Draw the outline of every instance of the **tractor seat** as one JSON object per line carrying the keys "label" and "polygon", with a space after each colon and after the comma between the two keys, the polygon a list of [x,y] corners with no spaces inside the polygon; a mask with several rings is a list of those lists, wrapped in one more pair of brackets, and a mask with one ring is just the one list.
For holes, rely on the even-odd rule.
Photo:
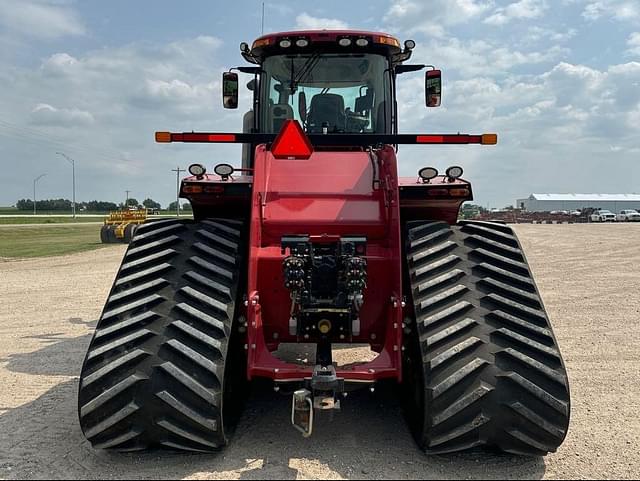
{"label": "tractor seat", "polygon": [[337,94],[319,94],[314,96],[311,101],[308,122],[308,131],[312,133],[322,133],[323,124],[327,125],[329,132],[338,131],[344,131],[345,127],[346,119],[344,101],[343,97]]}

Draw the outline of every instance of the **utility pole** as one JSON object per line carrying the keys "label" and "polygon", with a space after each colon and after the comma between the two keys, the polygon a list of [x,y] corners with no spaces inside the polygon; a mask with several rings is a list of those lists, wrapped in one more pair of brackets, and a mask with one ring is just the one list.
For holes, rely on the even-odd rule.
{"label": "utility pole", "polygon": [[47,175],[46,173],[44,174],[42,174],[33,180],[33,204],[34,209],[33,212],[34,216],[35,216],[37,212],[36,209],[36,184],[39,179]]}
{"label": "utility pole", "polygon": [[261,35],[264,35],[264,28],[265,10],[265,4],[266,3],[262,2],[262,11],[261,30]]}
{"label": "utility pole", "polygon": [[174,172],[176,172],[177,180],[177,195],[176,199],[177,207],[177,217],[181,216],[180,215],[179,192],[180,194],[180,173],[187,171],[184,169],[180,169],[179,165],[176,169],[170,169]]}
{"label": "utility pole", "polygon": [[65,154],[61,152],[56,152],[56,154],[60,155],[67,159],[72,165],[72,181],[73,189],[72,208],[73,218],[77,217],[76,216],[76,212],[75,189],[75,160],[71,158]]}
{"label": "utility pole", "polygon": [[124,207],[124,210],[128,210],[128,202],[130,190],[126,190],[126,199]]}

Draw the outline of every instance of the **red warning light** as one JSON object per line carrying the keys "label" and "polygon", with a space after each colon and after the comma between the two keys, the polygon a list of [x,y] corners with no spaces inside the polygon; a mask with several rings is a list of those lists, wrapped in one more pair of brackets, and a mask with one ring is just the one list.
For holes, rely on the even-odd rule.
{"label": "red warning light", "polygon": [[287,119],[284,123],[282,128],[272,145],[271,149],[272,155],[276,158],[301,159],[306,159],[310,157],[313,152],[313,147],[297,120]]}

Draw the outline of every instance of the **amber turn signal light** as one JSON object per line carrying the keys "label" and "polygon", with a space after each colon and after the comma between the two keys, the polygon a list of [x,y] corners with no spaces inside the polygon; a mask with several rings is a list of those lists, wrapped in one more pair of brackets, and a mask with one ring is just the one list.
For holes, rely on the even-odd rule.
{"label": "amber turn signal light", "polygon": [[496,145],[497,143],[497,134],[482,134],[481,139],[481,144],[484,145]]}
{"label": "amber turn signal light", "polygon": [[156,132],[155,135],[155,141],[158,143],[170,143],[171,141],[171,133],[169,132]]}

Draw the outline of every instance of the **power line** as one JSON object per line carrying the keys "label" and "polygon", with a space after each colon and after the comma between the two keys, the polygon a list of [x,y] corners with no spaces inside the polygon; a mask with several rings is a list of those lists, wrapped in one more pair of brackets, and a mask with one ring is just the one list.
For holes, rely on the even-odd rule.
{"label": "power line", "polygon": [[6,137],[19,139],[28,143],[47,144],[51,144],[59,148],[63,148],[80,153],[91,153],[92,156],[109,160],[114,160],[120,162],[129,162],[123,157],[121,152],[113,151],[94,146],[91,146],[76,142],[72,144],[58,139],[48,134],[32,129],[16,125],[0,120],[0,134]]}
{"label": "power line", "polygon": [[[66,143],[53,135],[49,133],[39,130],[20,125],[4,120],[0,119],[0,127],[7,128],[18,132],[24,134],[37,137],[40,137],[51,142]],[[76,145],[82,148],[101,151],[106,154],[111,155],[121,156],[121,152],[115,150],[95,147],[92,143],[91,145],[75,142]]]}

